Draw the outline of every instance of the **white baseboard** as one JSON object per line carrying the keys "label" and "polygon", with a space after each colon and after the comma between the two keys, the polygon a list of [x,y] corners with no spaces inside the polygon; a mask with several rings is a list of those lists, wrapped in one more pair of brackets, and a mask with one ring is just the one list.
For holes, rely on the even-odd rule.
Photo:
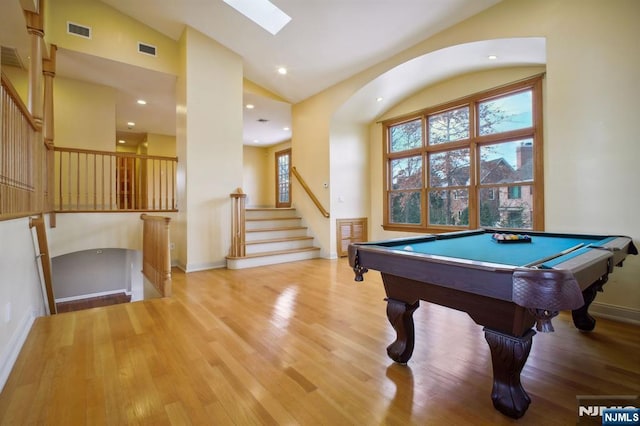
{"label": "white baseboard", "polygon": [[613,305],[594,302],[590,305],[589,312],[595,316],[632,324],[640,325],[640,311],[624,307]]}
{"label": "white baseboard", "polygon": [[123,293],[129,295],[132,293],[126,289],[116,289],[118,290],[113,290],[101,292],[80,295],[63,298],[56,298],[54,303],[58,303],[71,301],[97,297],[106,296]]}
{"label": "white baseboard", "polygon": [[189,264],[186,268],[182,268],[186,273],[193,272],[215,269],[226,268],[226,261],[223,260],[222,262],[210,262],[195,264]]}
{"label": "white baseboard", "polygon": [[26,313],[23,317],[10,340],[0,355],[0,392],[1,392],[11,372],[24,343],[34,322],[36,317],[35,312],[31,311]]}

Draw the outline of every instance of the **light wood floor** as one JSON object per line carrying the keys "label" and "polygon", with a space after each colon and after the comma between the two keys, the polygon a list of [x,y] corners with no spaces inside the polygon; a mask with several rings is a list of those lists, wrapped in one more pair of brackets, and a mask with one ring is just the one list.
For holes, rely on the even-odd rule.
{"label": "light wood floor", "polygon": [[337,261],[315,260],[238,271],[216,270],[186,274],[174,270],[173,297],[78,311],[37,320],[0,397],[0,425],[39,424],[79,425],[168,424],[221,425],[282,424],[375,425],[484,424],[559,425],[576,424],[576,395],[636,395],[640,393],[640,327],[599,319],[594,333],[581,333],[573,328],[569,315],[563,314],[554,321],[556,333],[535,335],[532,350],[521,379],[533,401],[526,415],[516,422],[494,410],[490,398],[492,378],[489,350],[481,329],[463,313],[425,303],[416,311],[416,349],[407,366],[396,364],[387,357],[385,347],[396,337],[386,318],[384,293],[378,272],[368,272],[363,283],[355,283],[345,258]]}

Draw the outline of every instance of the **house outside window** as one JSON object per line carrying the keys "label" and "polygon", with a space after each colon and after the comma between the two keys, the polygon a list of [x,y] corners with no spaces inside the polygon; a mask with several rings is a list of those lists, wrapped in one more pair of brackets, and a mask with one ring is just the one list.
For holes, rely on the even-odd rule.
{"label": "house outside window", "polygon": [[470,96],[454,102],[383,122],[385,150],[384,229],[420,232],[441,232],[482,227],[499,227],[538,230],[544,229],[543,205],[542,144],[542,76],[537,76],[526,80]]}

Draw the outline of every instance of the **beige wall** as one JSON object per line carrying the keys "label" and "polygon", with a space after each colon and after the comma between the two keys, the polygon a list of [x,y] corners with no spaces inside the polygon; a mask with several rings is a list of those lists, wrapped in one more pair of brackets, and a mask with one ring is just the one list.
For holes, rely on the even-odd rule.
{"label": "beige wall", "polygon": [[28,104],[28,89],[29,79],[28,72],[19,68],[7,66],[3,65],[1,69],[3,73],[7,76],[12,85],[16,90],[21,99],[25,106],[29,105]]}
{"label": "beige wall", "polygon": [[55,95],[54,103],[55,137],[54,142],[56,146],[107,151],[115,151],[116,117],[116,93],[113,88],[80,81],[56,77],[54,85]]}
{"label": "beige wall", "polygon": [[172,157],[176,156],[176,136],[163,135],[150,133],[147,136],[147,155],[152,155]]}
{"label": "beige wall", "polygon": [[[631,235],[637,242],[640,237],[640,222],[636,219],[640,206],[640,198],[628,189],[640,180],[640,169],[637,164],[640,153],[633,113],[637,110],[638,90],[637,77],[640,73],[640,56],[637,49],[640,29],[636,22],[640,12],[640,2],[629,0],[606,2],[598,0],[506,0],[493,7],[420,43],[293,107],[293,151],[298,167],[324,203],[335,202],[320,188],[334,170],[327,147],[333,146],[332,120],[334,112],[361,87],[380,74],[408,60],[445,47],[486,39],[538,36],[546,37],[547,55],[545,130],[545,213],[547,230],[613,233]],[[598,298],[605,312],[608,307],[637,316],[640,311],[640,293],[638,286],[640,259],[631,256],[623,269],[615,271],[605,293]],[[313,207],[306,203],[301,209],[315,231],[325,254],[330,250],[331,232],[330,222],[314,214]],[[379,162],[371,157],[371,202],[368,208],[365,195],[353,211],[370,209],[372,215],[381,209]],[[386,238],[386,233],[379,234],[379,220],[370,222],[371,232]],[[379,148],[372,147],[372,155]]]}
{"label": "beige wall", "polygon": [[268,194],[269,189],[267,177],[268,173],[268,163],[270,158],[268,148],[263,147],[243,146],[243,184],[242,189],[247,194],[246,207],[265,207],[270,206]]}
{"label": "beige wall", "polygon": [[331,166],[330,171],[330,205],[324,208],[330,207],[329,238],[328,257],[337,258],[337,243],[336,220],[343,219],[369,217],[371,209],[371,198],[370,165],[379,163],[371,162],[372,152],[378,153],[382,149],[370,148],[367,127],[359,123],[355,123],[333,120],[331,130],[330,155]]}
{"label": "beige wall", "polygon": [[191,28],[187,28],[181,39],[181,51],[183,66],[177,84],[178,117],[177,122],[177,149],[179,160],[178,192],[179,206],[178,242],[181,246],[178,255],[180,266],[188,271],[224,266],[230,245],[231,213],[230,193],[242,186],[242,84],[242,59],[236,54]]}
{"label": "beige wall", "polygon": [[[97,0],[55,0],[54,7],[46,8],[45,38],[48,43],[55,44],[59,47],[92,55],[98,55],[105,58],[175,75],[178,68],[178,43],[136,20],[125,15]],[[67,33],[67,21],[92,28],[92,37],[88,39]],[[158,53],[155,57],[137,52],[139,41],[156,47]]]}

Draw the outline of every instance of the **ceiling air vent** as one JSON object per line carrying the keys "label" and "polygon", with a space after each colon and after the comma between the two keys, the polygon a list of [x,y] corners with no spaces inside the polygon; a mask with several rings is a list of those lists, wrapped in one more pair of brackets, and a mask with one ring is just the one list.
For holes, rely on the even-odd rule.
{"label": "ceiling air vent", "polygon": [[79,36],[84,38],[91,39],[91,28],[78,24],[70,22],[67,22],[67,33]]}
{"label": "ceiling air vent", "polygon": [[145,43],[139,42],[138,43],[138,52],[141,53],[153,56],[155,57],[156,55],[156,47]]}

